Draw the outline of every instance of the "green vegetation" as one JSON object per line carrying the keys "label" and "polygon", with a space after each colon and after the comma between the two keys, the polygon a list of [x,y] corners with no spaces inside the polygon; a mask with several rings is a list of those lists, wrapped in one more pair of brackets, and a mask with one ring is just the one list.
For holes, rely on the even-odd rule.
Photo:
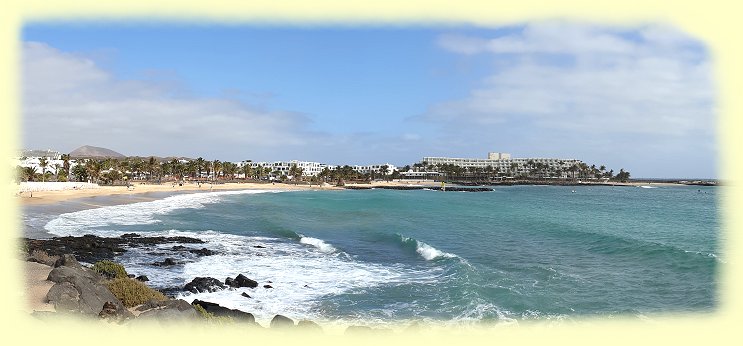
{"label": "green vegetation", "polygon": [[152,299],[160,301],[164,301],[169,299],[160,292],[149,287],[145,284],[139,281],[126,277],[119,277],[105,282],[105,284],[112,294],[120,300],[124,306],[128,308],[140,305]]}
{"label": "green vegetation", "polygon": [[128,278],[128,275],[124,267],[120,264],[108,260],[104,260],[95,263],[92,268],[95,271],[99,273],[108,279],[123,278]]}

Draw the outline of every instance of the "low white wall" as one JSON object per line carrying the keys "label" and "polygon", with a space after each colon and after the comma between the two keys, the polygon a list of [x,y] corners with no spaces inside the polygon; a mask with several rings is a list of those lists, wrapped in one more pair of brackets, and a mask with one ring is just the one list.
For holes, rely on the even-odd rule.
{"label": "low white wall", "polygon": [[84,182],[21,182],[19,188],[19,192],[40,191],[52,191],[69,190],[92,189],[96,189],[101,187],[97,184]]}

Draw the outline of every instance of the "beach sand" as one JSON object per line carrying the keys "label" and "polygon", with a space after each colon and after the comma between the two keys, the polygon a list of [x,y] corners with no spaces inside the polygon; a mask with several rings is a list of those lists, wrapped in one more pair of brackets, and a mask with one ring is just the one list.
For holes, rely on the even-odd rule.
{"label": "beach sand", "polygon": [[[164,183],[159,185],[153,184],[141,184],[135,183],[131,189],[124,186],[102,186],[96,189],[69,190],[53,191],[36,191],[32,193],[26,192],[21,193],[15,198],[23,205],[29,205],[48,204],[86,197],[90,197],[116,195],[127,195],[136,196],[150,192],[205,192],[225,190],[241,190],[245,189],[260,190],[331,190],[340,188],[330,185],[299,185],[280,183],[273,184],[269,183],[243,183],[205,184],[186,183],[181,185],[169,183]],[[143,197],[141,201],[152,200],[151,198]]]}

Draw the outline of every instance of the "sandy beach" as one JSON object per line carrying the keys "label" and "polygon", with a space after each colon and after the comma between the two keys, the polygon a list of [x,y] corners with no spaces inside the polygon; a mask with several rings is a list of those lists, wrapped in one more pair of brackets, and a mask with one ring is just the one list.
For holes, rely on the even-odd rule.
{"label": "sandy beach", "polygon": [[328,190],[342,189],[331,185],[299,185],[280,183],[241,183],[207,184],[185,183],[181,185],[169,183],[157,184],[146,184],[135,183],[132,187],[120,186],[103,186],[93,189],[68,190],[23,192],[17,195],[17,200],[23,205],[28,205],[49,204],[74,199],[99,196],[120,195],[132,195],[134,196],[150,192],[205,192],[225,190],[241,190],[245,189],[260,190]]}

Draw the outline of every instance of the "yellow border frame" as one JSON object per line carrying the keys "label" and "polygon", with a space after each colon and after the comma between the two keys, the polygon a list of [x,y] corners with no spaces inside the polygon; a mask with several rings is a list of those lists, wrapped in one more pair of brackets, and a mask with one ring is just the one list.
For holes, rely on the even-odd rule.
{"label": "yellow border frame", "polygon": [[[382,334],[354,340],[364,344],[373,342],[459,344],[463,342],[489,344],[513,342],[586,344],[662,343],[673,342],[704,344],[735,339],[734,329],[741,314],[741,299],[733,292],[743,292],[739,277],[733,275],[741,257],[733,250],[741,248],[741,215],[734,212],[735,206],[742,206],[737,184],[742,164],[734,158],[735,148],[740,146],[740,121],[734,114],[741,114],[741,99],[734,96],[741,91],[741,52],[740,43],[741,21],[735,3],[717,0],[691,2],[566,0],[554,1],[468,1],[412,1],[362,4],[354,1],[322,0],[293,3],[291,7],[278,5],[277,1],[164,1],[140,0],[105,3],[91,0],[39,1],[11,0],[0,13],[0,96],[0,157],[10,158],[20,142],[19,44],[21,27],[26,20],[102,20],[123,21],[135,19],[187,22],[252,22],[351,25],[380,24],[385,25],[454,24],[499,25],[549,18],[572,19],[618,25],[628,25],[660,21],[676,26],[706,43],[712,55],[718,98],[719,177],[725,182],[721,203],[723,233],[721,237],[727,263],[721,266],[721,302],[719,311],[709,314],[674,315],[655,319],[652,323],[621,320],[586,320],[582,326],[527,326],[463,331],[437,330],[413,334],[386,336]],[[2,240],[0,248],[4,278],[0,291],[5,300],[2,314],[6,340],[27,343],[111,344],[142,343],[194,344],[220,342],[341,344],[349,342],[348,338],[333,336],[292,336],[234,328],[211,329],[192,326],[142,329],[116,328],[102,324],[78,325],[76,321],[47,323],[32,319],[22,312],[22,276],[15,260],[19,210],[10,185],[12,171],[2,168],[0,172],[0,199],[2,203]]]}

